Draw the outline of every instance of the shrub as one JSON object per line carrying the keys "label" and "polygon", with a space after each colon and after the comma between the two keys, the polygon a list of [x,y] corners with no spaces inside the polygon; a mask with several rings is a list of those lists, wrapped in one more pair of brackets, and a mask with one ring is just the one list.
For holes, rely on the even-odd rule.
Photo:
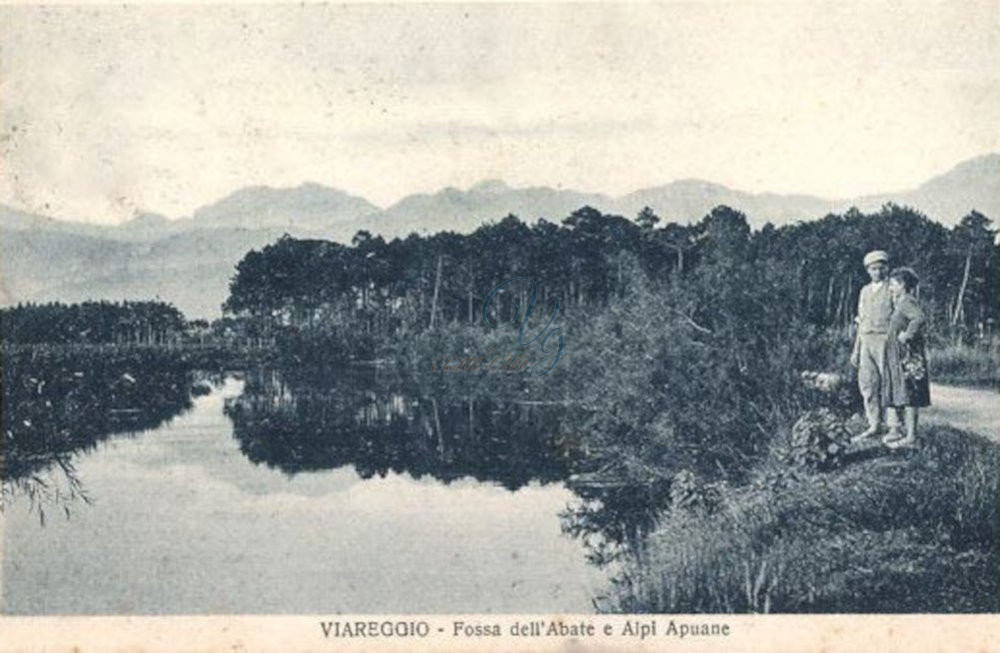
{"label": "shrub", "polygon": [[850,435],[843,421],[829,409],[820,409],[807,412],[797,420],[792,429],[790,445],[786,457],[792,464],[814,470],[829,470],[841,464],[849,444]]}

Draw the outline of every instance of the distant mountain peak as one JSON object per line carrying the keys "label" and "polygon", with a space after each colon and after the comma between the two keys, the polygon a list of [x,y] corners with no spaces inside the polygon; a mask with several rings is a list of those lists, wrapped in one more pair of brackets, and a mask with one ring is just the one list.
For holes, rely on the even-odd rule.
{"label": "distant mountain peak", "polygon": [[683,192],[687,193],[696,192],[733,192],[731,189],[723,185],[696,178],[681,178],[656,186],[641,188],[626,194],[622,198],[644,193],[657,192]]}
{"label": "distant mountain peak", "polygon": [[1000,182],[1000,153],[991,153],[960,162],[944,174],[938,175],[923,183],[918,189],[939,184],[944,180],[954,184],[958,183],[971,184],[989,184],[995,186]]}
{"label": "distant mountain peak", "polygon": [[322,230],[333,224],[356,220],[379,211],[378,207],[364,199],[341,190],[314,182],[305,182],[293,187],[275,187],[260,185],[244,187],[209,205],[200,208],[193,213],[198,226],[240,226],[251,227],[300,226]]}
{"label": "distant mountain peak", "polygon": [[968,159],[957,164],[954,169],[959,169],[964,167],[982,165],[1000,165],[1000,152],[992,152]]}
{"label": "distant mountain peak", "polygon": [[491,194],[498,195],[508,192],[512,189],[502,180],[494,178],[485,179],[475,184],[469,188],[469,192],[483,194]]}
{"label": "distant mountain peak", "polygon": [[136,211],[131,218],[121,225],[125,227],[142,227],[161,226],[168,223],[169,219],[165,216],[159,213],[142,211]]}

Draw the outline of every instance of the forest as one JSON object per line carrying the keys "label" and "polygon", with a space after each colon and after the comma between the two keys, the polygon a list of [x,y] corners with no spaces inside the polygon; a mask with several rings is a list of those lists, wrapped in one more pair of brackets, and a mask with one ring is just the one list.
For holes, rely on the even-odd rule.
{"label": "forest", "polygon": [[[525,275],[538,282],[540,306],[557,299],[564,310],[600,307],[624,291],[623,256],[633,256],[649,281],[689,290],[690,299],[674,307],[678,315],[708,329],[718,303],[699,298],[712,296],[717,279],[705,278],[707,269],[746,265],[783,277],[780,301],[788,307],[788,317],[816,327],[845,328],[852,323],[859,288],[868,281],[860,261],[866,251],[877,248],[890,252],[893,266],[910,265],[921,277],[920,297],[933,321],[933,331],[940,339],[964,343],[991,337],[996,330],[1000,277],[995,227],[987,217],[973,211],[951,230],[911,209],[890,205],[873,215],[854,211],[778,228],[769,225],[752,233],[744,214],[720,205],[694,225],[665,224],[648,207],[632,220],[583,207],[557,224],[541,219],[531,227],[512,215],[465,236],[448,232],[388,241],[361,230],[350,245],[286,237],[260,251],[251,251],[238,265],[224,307],[227,315],[239,319],[250,337],[271,338],[279,331],[320,332],[365,346],[447,324],[476,324],[483,297],[502,280]],[[738,292],[742,283],[729,284]]]}
{"label": "forest", "polygon": [[0,330],[4,344],[131,344],[164,345],[178,342],[188,326],[183,314],[170,304],[158,301],[91,301],[77,304],[54,302],[46,304],[24,304],[0,310]]}

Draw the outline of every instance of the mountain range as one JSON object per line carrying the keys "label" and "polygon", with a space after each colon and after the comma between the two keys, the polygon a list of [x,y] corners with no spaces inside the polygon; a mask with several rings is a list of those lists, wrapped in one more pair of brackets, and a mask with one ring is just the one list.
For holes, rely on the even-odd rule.
{"label": "mountain range", "polygon": [[143,299],[157,298],[174,303],[189,317],[218,317],[236,264],[249,249],[261,247],[287,233],[295,237],[324,238],[346,243],[362,228],[387,238],[448,230],[467,234],[482,224],[513,213],[529,224],[541,217],[557,223],[579,207],[590,206],[607,213],[633,217],[646,205],[667,221],[686,223],[698,220],[714,207],[724,203],[745,213],[756,228],[768,222],[778,225],[817,218],[853,207],[870,212],[889,202],[912,207],[950,227],[973,209],[995,219],[1000,218],[1000,153],[970,159],[910,190],[838,200],[810,196],[744,192],[701,180],[682,180],[617,196],[545,187],[513,188],[499,180],[485,180],[465,190],[449,187],[430,194],[413,194],[384,209],[359,196],[311,182],[293,188],[247,187],[194,211],[191,217],[175,219],[152,213],[140,213],[120,225],[110,226],[51,218],[0,205],[0,306],[20,302]]}

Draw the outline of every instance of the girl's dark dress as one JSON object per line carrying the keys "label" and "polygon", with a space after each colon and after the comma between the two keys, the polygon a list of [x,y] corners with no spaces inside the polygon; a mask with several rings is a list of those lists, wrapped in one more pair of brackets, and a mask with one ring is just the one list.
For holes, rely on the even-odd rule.
{"label": "girl's dark dress", "polygon": [[[897,407],[910,406],[921,407],[930,406],[929,383],[924,341],[924,330],[925,316],[916,299],[907,292],[897,297],[891,316],[887,335],[885,377],[883,384],[883,402],[885,406]],[[898,338],[900,333],[907,333],[907,342],[901,343]]]}

